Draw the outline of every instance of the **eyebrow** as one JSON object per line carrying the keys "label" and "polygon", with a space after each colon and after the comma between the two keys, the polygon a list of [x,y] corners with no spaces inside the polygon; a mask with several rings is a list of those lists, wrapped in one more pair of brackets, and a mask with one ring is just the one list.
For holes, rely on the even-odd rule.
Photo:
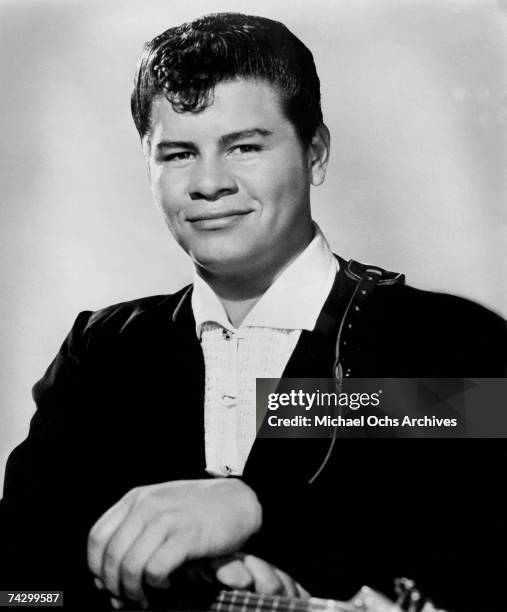
{"label": "eyebrow", "polygon": [[238,140],[249,138],[256,136],[269,137],[274,133],[266,129],[258,128],[254,128],[252,129],[244,130],[230,133],[221,137],[220,142],[224,147]]}
{"label": "eyebrow", "polygon": [[[255,128],[230,133],[220,137],[219,141],[222,146],[227,146],[239,140],[255,136],[268,137],[272,135],[272,131],[261,128]],[[164,140],[157,143],[156,147],[158,150],[171,148],[172,149],[176,148],[181,149],[195,149],[196,145],[191,141],[174,141]]]}
{"label": "eyebrow", "polygon": [[158,150],[170,148],[187,149],[191,149],[195,148],[195,144],[190,141],[170,141],[164,140],[157,143],[156,147]]}

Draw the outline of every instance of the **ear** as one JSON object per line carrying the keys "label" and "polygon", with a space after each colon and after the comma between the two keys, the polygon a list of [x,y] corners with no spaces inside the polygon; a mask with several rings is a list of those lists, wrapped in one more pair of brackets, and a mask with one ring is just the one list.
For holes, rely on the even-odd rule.
{"label": "ear", "polygon": [[324,181],[330,152],[330,134],[327,126],[322,122],[317,129],[308,150],[311,179],[312,185],[317,186],[321,185]]}
{"label": "ear", "polygon": [[147,165],[148,177],[151,178],[150,164],[151,148],[151,140],[149,135],[145,135],[142,139],[141,144],[142,142],[142,149],[146,164]]}
{"label": "ear", "polygon": [[148,162],[150,157],[151,151],[151,141],[150,137],[147,133],[144,137],[143,135],[141,142],[142,146],[142,150],[146,161]]}

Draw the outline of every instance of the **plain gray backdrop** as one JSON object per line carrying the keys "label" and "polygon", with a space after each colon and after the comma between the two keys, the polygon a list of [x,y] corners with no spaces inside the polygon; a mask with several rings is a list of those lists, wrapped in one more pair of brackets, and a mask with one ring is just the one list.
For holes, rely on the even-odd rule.
{"label": "plain gray backdrop", "polygon": [[0,485],[8,452],[25,437],[33,409],[30,387],[42,375],[80,310],[92,309],[139,296],[176,291],[192,277],[190,263],[172,239],[151,199],[141,149],[130,115],[129,100],[132,77],[143,42],[171,26],[208,12],[237,11],[263,15],[285,22],[313,51],[322,85],[324,115],[332,135],[332,155],[326,183],[312,192],[314,215],[338,254],[406,273],[411,285],[467,296],[507,316],[507,1],[491,0],[192,0],[180,3],[169,0],[48,1],[6,0],[0,3],[0,179],[1,183],[0,428]]}

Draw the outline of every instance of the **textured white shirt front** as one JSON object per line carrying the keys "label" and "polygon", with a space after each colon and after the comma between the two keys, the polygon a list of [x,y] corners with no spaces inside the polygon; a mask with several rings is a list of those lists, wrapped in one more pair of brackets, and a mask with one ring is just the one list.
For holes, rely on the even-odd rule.
{"label": "textured white shirt front", "polygon": [[205,365],[205,401],[204,412],[206,471],[218,476],[241,475],[256,435],[256,378],[280,378],[303,330],[313,330],[320,312],[333,284],[338,267],[338,263],[320,229],[315,224],[315,236],[306,249],[282,272],[254,306],[237,329],[231,324],[221,302],[208,284],[195,272],[192,299],[192,307],[196,325],[196,332],[202,347]]}

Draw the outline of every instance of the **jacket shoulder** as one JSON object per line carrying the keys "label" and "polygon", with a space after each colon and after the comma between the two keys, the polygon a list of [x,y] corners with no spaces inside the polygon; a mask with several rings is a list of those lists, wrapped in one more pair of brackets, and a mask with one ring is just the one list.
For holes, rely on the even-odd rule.
{"label": "jacket shoulder", "polygon": [[507,373],[507,325],[503,318],[489,309],[469,299],[445,293],[422,290],[406,285],[392,299],[388,299],[384,311],[390,329],[396,329],[408,354],[416,351],[425,362],[436,366],[433,371],[456,375],[478,377],[505,377]]}
{"label": "jacket shoulder", "polygon": [[[395,301],[399,303],[400,308],[413,314],[419,311],[427,316],[437,313],[442,317],[449,316],[455,319],[465,319],[471,323],[480,321],[501,327],[505,327],[505,322],[503,318],[488,308],[467,298],[442,292],[420,289],[406,283],[405,274],[386,270],[376,265],[362,263],[354,260],[345,261],[337,255],[337,257],[346,277],[357,282],[372,273],[376,281],[376,287],[396,287],[396,291],[391,290],[387,291],[376,292],[376,296],[391,301]],[[389,304],[390,308],[394,304]]]}
{"label": "jacket shoulder", "polygon": [[188,285],[174,294],[158,295],[139,298],[110,305],[94,311],[86,310],[79,313],[61,348],[60,353],[75,354],[84,354],[98,341],[99,345],[127,335],[134,330],[141,332],[149,326],[163,323],[167,326],[172,326],[174,315],[192,286]]}
{"label": "jacket shoulder", "polygon": [[122,332],[129,326],[141,320],[149,319],[150,317],[165,316],[170,320],[182,299],[187,293],[192,285],[188,285],[177,292],[173,294],[157,295],[139,298],[107,306],[96,311],[86,311],[79,316],[84,316],[85,324],[83,330],[84,333],[97,330],[99,328],[104,328],[114,332]]}
{"label": "jacket shoulder", "polygon": [[447,320],[451,319],[458,323],[466,325],[471,329],[477,325],[497,326],[501,328],[506,326],[503,318],[492,310],[470,299],[448,293],[425,290],[405,284],[403,294],[406,307],[412,311],[428,317],[437,315]]}
{"label": "jacket shoulder", "polygon": [[[343,277],[352,284],[351,290],[353,294],[343,337],[349,345],[369,347],[371,354],[380,355],[376,366],[388,360],[387,353],[392,353],[393,359],[403,365],[417,364],[410,371],[418,373],[437,372],[441,375],[450,376],[458,372],[462,375],[504,377],[507,371],[507,326],[505,320],[495,312],[469,299],[447,293],[420,289],[406,284],[404,274],[385,271],[381,267],[343,261]],[[372,288],[368,284],[368,276],[375,276],[377,281]]]}

